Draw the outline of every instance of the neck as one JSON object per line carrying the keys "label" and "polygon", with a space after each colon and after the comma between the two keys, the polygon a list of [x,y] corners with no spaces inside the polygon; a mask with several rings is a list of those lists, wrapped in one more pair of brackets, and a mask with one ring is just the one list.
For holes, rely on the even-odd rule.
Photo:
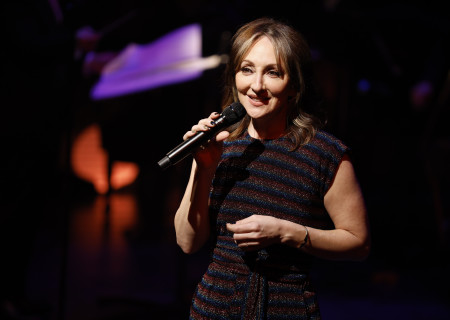
{"label": "neck", "polygon": [[286,134],[286,125],[284,124],[275,124],[267,125],[256,122],[252,120],[249,125],[248,128],[248,132],[251,137],[257,139],[276,139]]}

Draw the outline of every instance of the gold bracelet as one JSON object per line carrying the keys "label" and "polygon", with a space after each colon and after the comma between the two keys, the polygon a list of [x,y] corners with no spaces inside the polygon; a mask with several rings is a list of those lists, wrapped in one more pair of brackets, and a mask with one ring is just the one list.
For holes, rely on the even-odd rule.
{"label": "gold bracelet", "polygon": [[299,249],[303,248],[307,243],[308,242],[308,238],[309,234],[308,229],[306,226],[302,225],[305,229],[306,230],[306,234],[304,239],[303,241],[298,248]]}

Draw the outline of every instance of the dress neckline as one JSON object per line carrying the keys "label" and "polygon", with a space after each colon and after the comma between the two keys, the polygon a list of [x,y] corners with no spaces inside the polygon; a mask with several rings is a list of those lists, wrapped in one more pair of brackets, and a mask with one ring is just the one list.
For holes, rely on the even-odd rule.
{"label": "dress neckline", "polygon": [[279,141],[286,140],[287,138],[287,134],[284,134],[276,138],[262,139],[255,138],[249,135],[248,129],[246,129],[244,134],[244,138],[252,142],[254,141],[258,141],[264,144],[266,143],[270,143]]}

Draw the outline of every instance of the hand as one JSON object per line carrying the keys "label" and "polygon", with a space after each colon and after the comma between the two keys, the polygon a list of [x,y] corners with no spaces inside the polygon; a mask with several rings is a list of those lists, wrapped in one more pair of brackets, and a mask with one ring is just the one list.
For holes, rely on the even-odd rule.
{"label": "hand", "polygon": [[275,218],[275,217],[259,215],[253,215],[249,217],[238,221],[234,224],[227,224],[227,228],[230,232],[234,232],[233,238],[238,246],[245,251],[252,251],[261,249],[275,243],[280,243],[280,219]]}
{"label": "hand", "polygon": [[[222,142],[229,136],[229,132],[225,131],[222,131],[209,141],[201,146],[194,154],[194,159],[196,160],[198,167],[209,167],[216,166],[220,159],[222,152]],[[215,124],[214,120],[220,117],[220,113],[214,112],[207,118],[201,120],[195,125],[183,136],[183,140],[186,140],[194,136],[197,132],[202,131],[207,131],[216,125]]]}

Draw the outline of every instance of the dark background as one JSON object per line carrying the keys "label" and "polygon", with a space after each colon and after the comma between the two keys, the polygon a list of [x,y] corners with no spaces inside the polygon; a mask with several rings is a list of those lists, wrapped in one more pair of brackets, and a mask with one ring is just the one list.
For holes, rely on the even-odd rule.
{"label": "dark background", "polygon": [[[355,166],[368,205],[374,248],[365,262],[317,262],[314,276],[319,292],[324,319],[449,319],[449,284],[449,174],[450,144],[448,128],[449,104],[449,15],[442,1],[214,1],[74,0],[60,1],[65,20],[57,24],[46,0],[2,1],[2,75],[0,243],[0,315],[6,319],[186,319],[192,290],[204,270],[208,258],[205,251],[186,257],[175,244],[172,220],[188,177],[190,160],[162,172],[155,163],[180,141],[183,135],[198,119],[220,108],[222,66],[205,72],[196,80],[100,101],[91,100],[89,93],[99,77],[98,71],[85,72],[84,60],[87,51],[117,53],[131,43],[146,44],[177,28],[196,22],[203,26],[203,56],[227,53],[229,36],[242,24],[261,15],[287,20],[304,34],[312,48],[318,85],[323,95],[323,106],[328,118],[327,129],[352,148]],[[131,186],[104,195],[96,194],[92,184],[76,177],[70,163],[71,147],[78,134],[90,124],[100,124],[103,145],[111,161],[130,161],[139,164],[140,174]],[[75,57],[77,29],[90,25],[94,31],[108,30],[92,48]]]}

